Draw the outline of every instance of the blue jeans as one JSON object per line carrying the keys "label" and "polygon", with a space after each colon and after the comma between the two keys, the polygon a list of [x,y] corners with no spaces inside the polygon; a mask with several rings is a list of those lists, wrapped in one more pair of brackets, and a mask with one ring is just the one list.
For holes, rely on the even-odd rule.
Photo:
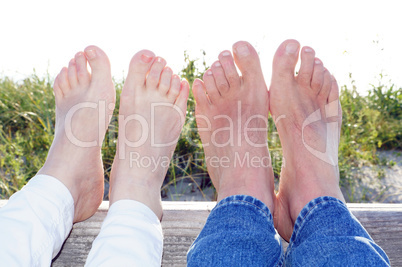
{"label": "blue jeans", "polygon": [[297,218],[289,245],[285,254],[282,249],[280,238],[274,227],[272,215],[266,205],[254,197],[242,195],[234,195],[226,198],[219,202],[211,212],[203,229],[188,251],[187,258],[188,266],[324,266],[389,266],[389,259],[385,253],[372,239],[357,219],[353,216],[344,203],[332,197],[320,197],[313,200],[304,207]]}

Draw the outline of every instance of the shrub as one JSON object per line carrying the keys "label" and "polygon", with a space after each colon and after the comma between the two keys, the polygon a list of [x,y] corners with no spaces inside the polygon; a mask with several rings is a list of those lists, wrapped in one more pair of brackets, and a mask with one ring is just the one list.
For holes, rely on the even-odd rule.
{"label": "shrub", "polygon": [[[8,197],[21,188],[42,166],[46,158],[47,152],[53,139],[55,118],[55,107],[52,86],[52,80],[48,77],[41,78],[34,74],[19,83],[7,77],[0,78],[0,197]],[[371,88],[366,96],[359,94],[353,82],[352,87],[342,86],[340,100],[343,111],[343,119],[339,155],[339,165],[341,185],[346,186],[353,186],[359,175],[356,171],[364,163],[378,164],[379,160],[376,155],[376,149],[401,149],[402,139],[402,89],[392,84],[384,84],[381,78],[379,84]],[[195,103],[191,90],[185,122],[173,159],[166,178],[164,188],[190,178],[201,190],[212,185],[207,174],[201,142],[197,132],[194,111]],[[118,127],[117,116],[119,108],[119,97],[124,81],[115,82],[117,93],[116,108],[103,145],[102,150],[106,182],[108,182],[116,148],[117,132]],[[275,177],[279,178],[282,162],[282,153],[279,138],[273,121],[270,116],[268,139]],[[193,59],[185,52],[184,57],[185,66],[180,73],[181,77],[186,78],[191,85],[196,78],[201,78],[207,67],[205,60]]]}

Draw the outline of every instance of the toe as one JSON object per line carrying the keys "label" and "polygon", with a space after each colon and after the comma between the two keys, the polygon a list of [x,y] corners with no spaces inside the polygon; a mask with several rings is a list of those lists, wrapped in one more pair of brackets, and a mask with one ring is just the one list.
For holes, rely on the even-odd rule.
{"label": "toe", "polygon": [[71,86],[71,87],[75,88],[77,86],[78,82],[77,72],[75,59],[71,59],[69,63],[68,72],[68,76],[69,82]]}
{"label": "toe", "polygon": [[328,103],[330,103],[334,101],[339,100],[339,88],[336,79],[331,74],[331,85],[330,90],[328,96]]}
{"label": "toe", "polygon": [[180,77],[176,74],[175,73],[172,77],[171,85],[169,90],[167,94],[168,98],[170,102],[174,103],[174,102],[178,96],[180,92],[181,82],[181,81]]}
{"label": "toe", "polygon": [[336,119],[338,123],[338,133],[336,137],[337,137],[338,141],[339,142],[342,123],[341,124],[342,118],[342,110],[339,99],[339,90],[338,85],[334,77],[328,73],[329,74],[328,95],[327,103],[325,105],[325,116],[327,120],[332,121],[336,118]]}
{"label": "toe", "polygon": [[233,45],[234,59],[239,69],[240,70],[245,81],[252,81],[261,79],[263,76],[258,55],[258,54],[252,45],[247,42],[243,41],[239,41]]}
{"label": "toe", "polygon": [[63,94],[64,95],[68,94],[71,89],[68,79],[68,70],[65,66],[61,71],[57,78],[58,86],[61,90]]}
{"label": "toe", "polygon": [[134,91],[145,88],[146,77],[151,67],[155,57],[154,53],[148,50],[142,50],[135,54],[131,60],[127,77],[124,88],[125,88],[123,92],[126,94],[134,95]]}
{"label": "toe", "polygon": [[313,91],[317,94],[319,93],[323,85],[324,79],[324,74],[325,70],[323,64],[321,60],[317,58],[315,58],[314,62],[314,66],[313,75],[311,81],[311,87]]}
{"label": "toe", "polygon": [[229,84],[227,80],[226,79],[224,71],[220,62],[218,61],[216,61],[216,62],[212,64],[211,71],[212,69],[213,76],[215,80],[216,87],[221,95],[222,95],[226,94],[229,90]]}
{"label": "toe", "polygon": [[332,80],[331,75],[328,70],[324,68],[323,78],[323,82],[322,87],[318,95],[319,97],[319,98],[324,105],[327,103],[328,97],[331,89],[332,83],[331,78]]}
{"label": "toe", "polygon": [[158,88],[162,94],[166,94],[169,90],[173,73],[172,69],[169,67],[165,67],[161,75],[161,77]]}
{"label": "toe", "polygon": [[[342,110],[339,99],[339,89],[338,84],[334,76],[331,75],[331,88],[328,97],[328,106],[334,106],[335,103],[337,103],[338,129],[338,141],[339,143],[341,130],[342,124]],[[330,112],[334,113],[336,113],[331,111],[329,112],[326,111],[326,116],[331,116]]]}
{"label": "toe", "polygon": [[220,98],[220,94],[216,86],[216,85],[212,70],[210,69],[209,69],[204,73],[203,78],[206,90],[207,93],[211,104],[216,104]]}
{"label": "toe", "polygon": [[180,92],[175,102],[175,105],[179,107],[182,112],[184,122],[185,118],[187,107],[187,102],[189,94],[189,84],[187,80],[182,80],[180,86]]}
{"label": "toe", "polygon": [[233,58],[231,52],[226,50],[222,52],[219,56],[219,60],[221,64],[230,87],[232,88],[236,88],[240,87],[241,83],[240,82],[240,78],[236,69]]}
{"label": "toe", "polygon": [[59,86],[58,78],[59,74],[55,79],[53,87],[55,97],[56,101],[63,96],[63,94],[61,88]]}
{"label": "toe", "polygon": [[197,107],[203,109],[203,108],[208,106],[209,105],[209,101],[207,96],[206,93],[205,85],[203,81],[199,79],[196,79],[193,83],[192,90],[196,103]]}
{"label": "toe", "polygon": [[83,52],[78,52],[75,56],[75,58],[77,74],[78,83],[85,88],[89,86],[91,78],[91,76],[89,72],[88,71],[87,64],[87,60]]}
{"label": "toe", "polygon": [[163,58],[159,57],[156,57],[152,65],[148,75],[146,79],[146,89],[149,90],[153,90],[157,89],[161,76],[161,74],[166,64],[166,62]]}
{"label": "toe", "polygon": [[95,46],[89,46],[84,50],[87,59],[91,68],[92,77],[91,78],[91,82],[100,83],[104,84],[105,83],[109,83],[111,79],[111,69],[109,60],[107,56],[104,51],[103,51],[99,48]]}
{"label": "toe", "polygon": [[312,77],[314,68],[315,51],[311,48],[309,47],[304,47],[301,51],[301,63],[299,72],[297,77],[298,83],[304,87],[310,87]]}
{"label": "toe", "polygon": [[275,54],[273,62],[272,77],[272,82],[276,82],[276,80],[289,79],[293,79],[295,74],[295,67],[298,59],[298,55],[300,44],[295,40],[286,40],[280,45]]}

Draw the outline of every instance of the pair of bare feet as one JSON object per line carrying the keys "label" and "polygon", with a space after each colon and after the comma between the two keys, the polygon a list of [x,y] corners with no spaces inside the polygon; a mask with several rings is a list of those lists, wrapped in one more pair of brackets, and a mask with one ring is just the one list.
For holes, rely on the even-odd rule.
{"label": "pair of bare feet", "polygon": [[[316,57],[313,49],[305,46],[301,51],[301,65],[298,75],[294,75],[300,49],[299,43],[294,40],[288,40],[280,45],[274,57],[273,74],[269,91],[263,77],[258,56],[254,48],[246,42],[239,42],[233,45],[233,54],[229,51],[222,51],[219,58],[205,74],[203,80],[196,80],[193,85],[193,91],[196,102],[196,118],[204,148],[209,173],[218,193],[218,201],[230,195],[242,194],[250,195],[259,199],[267,205],[274,217],[274,223],[280,235],[288,241],[292,233],[295,220],[303,207],[314,198],[327,195],[343,200],[338,183],[337,157],[341,116],[337,83]],[[112,170],[110,196],[111,204],[121,199],[133,199],[146,204],[161,219],[160,189],[168,166],[163,164],[155,168],[138,159],[163,163],[170,160],[183,124],[189,89],[188,83],[172,73],[163,59],[144,49],[133,57],[122,93],[120,105],[118,147]],[[94,213],[102,200],[103,186],[103,172],[100,151],[100,147],[114,107],[115,93],[111,78],[109,61],[103,51],[92,45],[76,55],[57,77],[54,88],[56,100],[56,129],[55,138],[44,166],[39,173],[51,175],[62,181],[72,193],[75,205],[75,222],[86,219]],[[274,194],[274,179],[267,142],[267,124],[269,111],[274,117],[283,148],[285,165],[282,169],[279,192]],[[91,73],[86,69],[87,60],[91,68]],[[236,64],[242,75],[237,73]],[[76,142],[71,143],[71,135]]]}
{"label": "pair of bare feet", "polygon": [[[119,135],[116,154],[111,173],[110,188],[110,204],[122,199],[132,199],[145,203],[161,220],[162,212],[160,197],[160,188],[165,176],[185,119],[189,89],[188,81],[183,81],[167,66],[164,59],[147,50],[143,50],[134,55],[130,63],[129,72],[121,95],[119,121]],[[85,220],[95,213],[103,198],[104,184],[104,174],[101,156],[101,146],[115,106],[116,92],[112,81],[110,63],[105,53],[97,47],[91,46],[78,53],[70,62],[68,68],[63,68],[54,81],[54,90],[56,105],[56,118],[55,137],[43,168],[37,173],[53,176],[60,180],[71,192],[75,204],[74,222]],[[89,62],[91,72],[86,68]]]}
{"label": "pair of bare feet", "polygon": [[[231,195],[241,194],[254,196],[264,202],[273,214],[275,227],[285,240],[289,240],[292,234],[295,221],[303,207],[314,198],[321,196],[332,196],[344,201],[339,185],[339,173],[337,168],[339,136],[342,116],[339,101],[339,90],[336,82],[310,47],[302,47],[301,52],[301,67],[296,77],[295,68],[300,53],[300,44],[294,40],[287,40],[280,45],[274,57],[271,84],[268,91],[264,80],[257,53],[251,45],[245,42],[239,42],[233,45],[233,59],[230,51],[223,51],[218,59],[206,73],[202,80],[194,81],[193,90],[197,104],[196,109],[197,121],[206,156],[216,155],[223,160],[217,166],[216,161],[207,161],[208,171],[218,192],[218,200]],[[274,177],[267,144],[267,124],[269,112],[273,115],[283,148],[284,164],[282,168],[278,195],[274,194]],[[236,71],[235,63],[242,74],[241,78]],[[226,164],[227,160],[233,164]]]}

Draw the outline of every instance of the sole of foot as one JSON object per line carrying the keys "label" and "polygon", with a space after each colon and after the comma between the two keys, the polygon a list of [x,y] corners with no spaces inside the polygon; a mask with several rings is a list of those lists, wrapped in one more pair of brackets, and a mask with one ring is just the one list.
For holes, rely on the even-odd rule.
{"label": "sole of foot", "polygon": [[335,79],[324,66],[321,60],[315,57],[315,51],[309,47],[303,47],[300,52],[301,64],[297,76],[295,76],[295,67],[299,57],[300,45],[296,40],[287,40],[279,46],[274,57],[272,77],[270,88],[270,111],[275,121],[283,149],[284,163],[282,169],[274,216],[275,226],[285,240],[289,240],[293,231],[294,223],[303,207],[312,200],[320,196],[331,196],[345,201],[339,187],[338,151],[342,114],[339,99],[339,89]]}
{"label": "sole of foot", "polygon": [[[55,136],[46,161],[43,167],[38,173],[53,176],[62,182],[69,190],[74,200],[74,223],[87,219],[95,213],[103,199],[104,177],[103,165],[101,158],[101,147],[115,104],[115,89],[112,81],[110,64],[107,56],[102,50],[95,46],[89,46],[82,52],[78,52],[70,62],[68,68],[63,68],[56,78],[54,84],[54,92],[56,104],[56,117]],[[91,69],[90,73],[87,68],[87,62]]]}
{"label": "sole of foot", "polygon": [[[241,41],[233,44],[233,57],[231,51],[223,51],[219,56],[219,60],[213,63],[211,68],[204,74],[203,81],[197,79],[193,85],[193,92],[196,102],[196,117],[198,129],[203,145],[208,171],[218,194],[218,201],[232,195],[249,195],[257,198],[265,203],[273,213],[274,206],[274,191],[273,174],[267,142],[267,118],[269,111],[269,101],[267,88],[263,76],[258,55],[254,48],[247,42]],[[242,75],[241,77],[236,69],[236,64]]]}
{"label": "sole of foot", "polygon": [[141,202],[146,205],[161,219],[162,213],[160,190],[168,168],[185,120],[189,90],[189,85],[187,81],[183,80],[168,67],[164,59],[147,50],[143,50],[134,55],[130,63],[128,75],[124,85],[120,99],[119,122],[119,135],[116,155],[112,168],[110,186],[110,204],[122,199],[131,199]]}

